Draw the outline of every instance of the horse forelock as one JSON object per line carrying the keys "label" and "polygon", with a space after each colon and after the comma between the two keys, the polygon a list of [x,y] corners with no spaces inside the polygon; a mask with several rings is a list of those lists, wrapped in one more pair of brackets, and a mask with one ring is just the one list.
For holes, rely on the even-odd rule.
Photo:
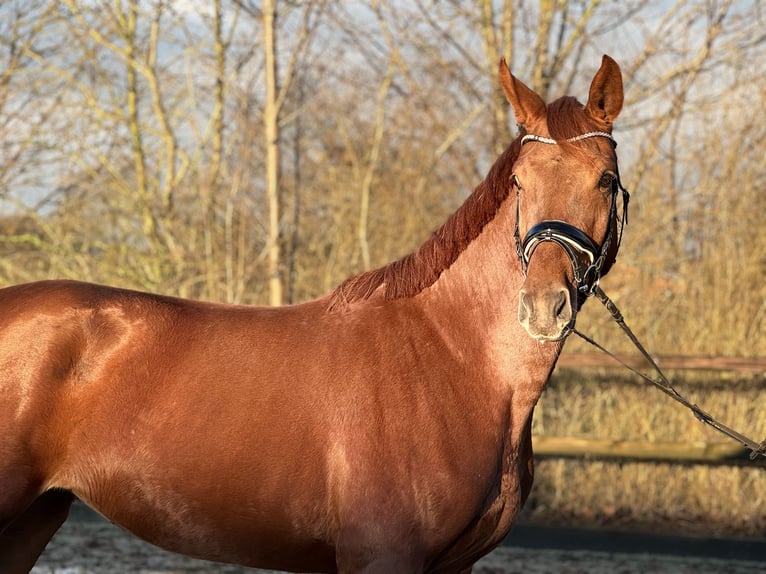
{"label": "horse forelock", "polygon": [[547,126],[551,138],[558,141],[560,145],[566,146],[569,150],[587,150],[597,146],[597,140],[592,138],[583,139],[575,143],[570,143],[565,140],[590,132],[599,131],[611,132],[611,129],[595,120],[585,111],[585,107],[575,97],[566,96],[558,99],[547,106]]}
{"label": "horse forelock", "polygon": [[329,310],[337,310],[353,302],[369,298],[379,287],[383,286],[385,299],[390,300],[414,296],[435,283],[444,271],[448,269],[473,240],[479,236],[484,228],[494,217],[509,193],[513,165],[520,151],[520,137],[515,139],[502,155],[495,162],[487,176],[457,210],[415,251],[385,266],[350,277],[340,284],[331,294]]}

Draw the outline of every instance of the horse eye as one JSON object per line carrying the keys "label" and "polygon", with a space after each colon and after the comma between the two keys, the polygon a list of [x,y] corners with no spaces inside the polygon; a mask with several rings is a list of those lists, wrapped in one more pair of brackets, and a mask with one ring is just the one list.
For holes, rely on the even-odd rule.
{"label": "horse eye", "polygon": [[610,189],[615,181],[615,177],[613,173],[604,172],[599,179],[598,186],[603,189]]}

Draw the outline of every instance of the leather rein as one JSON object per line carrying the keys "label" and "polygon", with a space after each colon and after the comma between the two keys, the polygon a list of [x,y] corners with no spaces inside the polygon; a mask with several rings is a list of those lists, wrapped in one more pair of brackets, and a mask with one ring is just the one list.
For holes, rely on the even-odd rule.
{"label": "leather rein", "polygon": [[[759,443],[722,423],[678,392],[626,323],[622,314],[614,303],[598,285],[613,239],[612,229],[617,213],[618,194],[622,190],[623,204],[623,213],[619,220],[619,229],[616,240],[618,250],[628,215],[629,192],[622,186],[618,169],[611,183],[612,200],[607,229],[600,245],[581,230],[566,222],[558,220],[545,220],[531,227],[522,242],[519,229],[519,207],[522,188],[516,176],[511,176],[517,195],[514,237],[517,253],[524,276],[536,248],[543,242],[554,242],[564,250],[572,264],[575,286],[583,298],[594,296],[600,301],[640,353],[648,362],[657,374],[655,379],[632,367],[594,340],[572,326],[571,331],[604,353],[690,410],[698,420],[741,444],[750,451],[750,459],[754,460],[760,455],[766,457],[766,440]],[[603,137],[609,139],[615,147],[618,143],[610,133],[597,131],[582,134],[563,141],[571,143],[594,137]],[[533,134],[525,134],[521,140],[521,145],[532,141],[556,146],[560,141]]]}
{"label": "leather rein", "polygon": [[647,361],[659,377],[655,379],[631,366],[593,339],[573,327],[572,331],[587,342],[614,359],[627,369],[653,385],[676,401],[689,409],[698,420],[741,444],[750,451],[750,460],[754,460],[760,455],[766,457],[766,440],[759,443],[715,419],[711,414],[704,410],[677,391],[648,352],[625,322],[623,315],[614,303],[598,285],[594,290],[594,295],[600,301],[640,353]]}

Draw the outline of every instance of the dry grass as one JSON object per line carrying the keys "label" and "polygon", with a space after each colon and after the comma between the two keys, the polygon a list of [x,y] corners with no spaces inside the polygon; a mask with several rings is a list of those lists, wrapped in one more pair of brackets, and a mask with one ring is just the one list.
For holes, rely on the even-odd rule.
{"label": "dry grass", "polygon": [[[766,468],[758,466],[715,466],[547,459],[537,462],[535,487],[525,510],[525,518],[531,521],[586,525],[605,525],[689,533],[759,537],[766,536]],[[650,386],[635,383],[636,377],[627,379],[613,370],[556,371],[536,411],[533,432],[538,435],[642,440],[724,442],[730,440],[697,421],[690,412]],[[669,373],[679,390],[720,420],[756,440],[766,438],[766,412],[763,395],[764,377],[739,380],[716,373],[695,373],[692,380],[689,374]]]}

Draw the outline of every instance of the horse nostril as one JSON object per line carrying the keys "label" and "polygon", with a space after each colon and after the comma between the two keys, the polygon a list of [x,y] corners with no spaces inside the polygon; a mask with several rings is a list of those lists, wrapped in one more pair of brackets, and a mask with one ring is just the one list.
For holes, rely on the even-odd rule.
{"label": "horse nostril", "polygon": [[519,303],[519,320],[523,323],[528,320],[531,314],[532,308],[532,302],[529,296],[525,290],[521,290],[520,294]]}
{"label": "horse nostril", "polygon": [[571,317],[571,312],[569,308],[569,301],[568,292],[562,289],[557,295],[554,308],[555,316],[561,319],[568,321]]}

